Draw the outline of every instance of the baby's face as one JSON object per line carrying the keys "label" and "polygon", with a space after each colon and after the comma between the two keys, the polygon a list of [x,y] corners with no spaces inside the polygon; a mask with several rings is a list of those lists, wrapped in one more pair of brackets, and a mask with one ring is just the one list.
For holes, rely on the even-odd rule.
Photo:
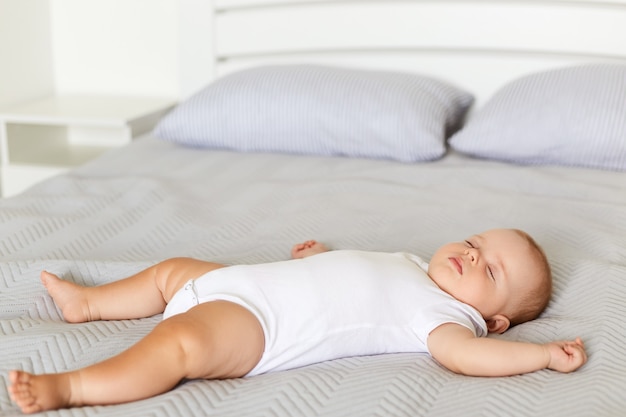
{"label": "baby's face", "polygon": [[487,320],[499,314],[509,317],[521,295],[537,284],[541,276],[536,255],[528,241],[513,230],[505,229],[494,229],[471,237],[464,241],[446,244],[437,250],[430,261],[428,274],[439,287],[457,299],[476,308]]}

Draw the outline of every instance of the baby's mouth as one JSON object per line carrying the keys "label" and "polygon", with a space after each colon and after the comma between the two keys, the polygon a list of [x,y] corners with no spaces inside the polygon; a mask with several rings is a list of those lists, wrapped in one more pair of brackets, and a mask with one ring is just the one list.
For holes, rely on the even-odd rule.
{"label": "baby's mouth", "polygon": [[461,276],[463,273],[463,267],[461,262],[459,258],[453,257],[449,257],[451,258],[448,258],[451,263]]}

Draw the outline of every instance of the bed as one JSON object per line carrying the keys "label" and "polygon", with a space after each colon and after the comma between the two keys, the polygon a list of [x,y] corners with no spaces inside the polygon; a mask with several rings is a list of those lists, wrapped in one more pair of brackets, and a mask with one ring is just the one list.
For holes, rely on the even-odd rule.
{"label": "bed", "polygon": [[575,373],[561,374],[548,370],[505,378],[477,378],[453,374],[424,354],[394,354],[340,359],[282,372],[224,381],[185,381],[170,392],[148,400],[113,406],[86,407],[43,413],[48,416],[349,416],[510,416],[622,416],[626,411],[626,138],[626,1],[297,1],[225,0],[199,3],[213,38],[208,40],[186,35],[203,62],[212,62],[204,87],[185,98],[152,132],[85,165],[41,183],[12,198],[0,199],[0,416],[21,415],[6,393],[8,370],[17,368],[38,373],[58,372],[84,366],[122,351],[148,332],[162,317],[67,325],[38,280],[43,268],[76,282],[94,286],[115,280],[172,256],[190,256],[225,263],[252,263],[286,259],[293,244],[313,237],[335,248],[412,252],[428,259],[438,246],[493,227],[518,227],[532,234],[548,254],[554,275],[554,293],[548,308],[537,320],[516,326],[499,337],[536,342],[582,337],[586,345],[590,361]]}

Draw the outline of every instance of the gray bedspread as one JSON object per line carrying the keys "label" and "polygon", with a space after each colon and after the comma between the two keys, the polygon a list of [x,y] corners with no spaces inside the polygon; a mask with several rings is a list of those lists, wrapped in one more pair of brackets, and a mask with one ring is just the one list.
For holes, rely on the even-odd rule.
{"label": "gray bedspread", "polygon": [[531,233],[545,249],[553,267],[555,283],[554,299],[539,320],[515,327],[500,337],[538,342],[582,336],[588,349],[589,362],[576,373],[562,374],[546,370],[527,375],[503,378],[477,378],[452,374],[425,354],[399,354],[341,359],[290,371],[225,381],[186,381],[169,393],[148,400],[116,406],[80,408],[44,413],[51,416],[349,416],[502,416],[626,416],[626,288],[626,173],[557,167],[526,167],[471,159],[453,154],[433,163],[411,164],[357,159],[233,153],[181,148],[146,136],[123,149],[114,150],[83,167],[41,183],[20,196],[0,200],[0,416],[21,415],[6,393],[9,369],[19,368],[35,372],[57,372],[84,366],[119,352],[148,332],[161,318],[66,324],[39,281],[39,271],[45,268],[75,282],[94,285],[116,280],[169,256],[191,256],[224,263],[249,263],[287,259],[292,244],[314,237],[335,248],[412,252],[427,258],[442,244],[493,227],[519,227]]}

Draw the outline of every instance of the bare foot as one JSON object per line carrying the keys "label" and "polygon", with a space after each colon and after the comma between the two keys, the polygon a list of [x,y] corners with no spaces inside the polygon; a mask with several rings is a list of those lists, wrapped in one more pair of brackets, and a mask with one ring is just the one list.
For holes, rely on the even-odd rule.
{"label": "bare foot", "polygon": [[88,321],[97,320],[91,313],[87,300],[84,287],[61,279],[57,276],[47,271],[41,271],[41,281],[56,304],[61,310],[64,318],[67,322],[74,323],[79,323]]}
{"label": "bare foot", "polygon": [[323,244],[314,240],[308,240],[306,242],[294,245],[291,251],[291,255],[293,259],[299,259],[303,258],[317,254],[329,251],[329,249]]}
{"label": "bare foot", "polygon": [[16,403],[23,413],[29,414],[54,409],[65,408],[71,405],[71,391],[70,382],[68,376],[64,374],[34,375],[23,371],[10,371],[9,376],[11,383],[8,389],[11,399]]}

